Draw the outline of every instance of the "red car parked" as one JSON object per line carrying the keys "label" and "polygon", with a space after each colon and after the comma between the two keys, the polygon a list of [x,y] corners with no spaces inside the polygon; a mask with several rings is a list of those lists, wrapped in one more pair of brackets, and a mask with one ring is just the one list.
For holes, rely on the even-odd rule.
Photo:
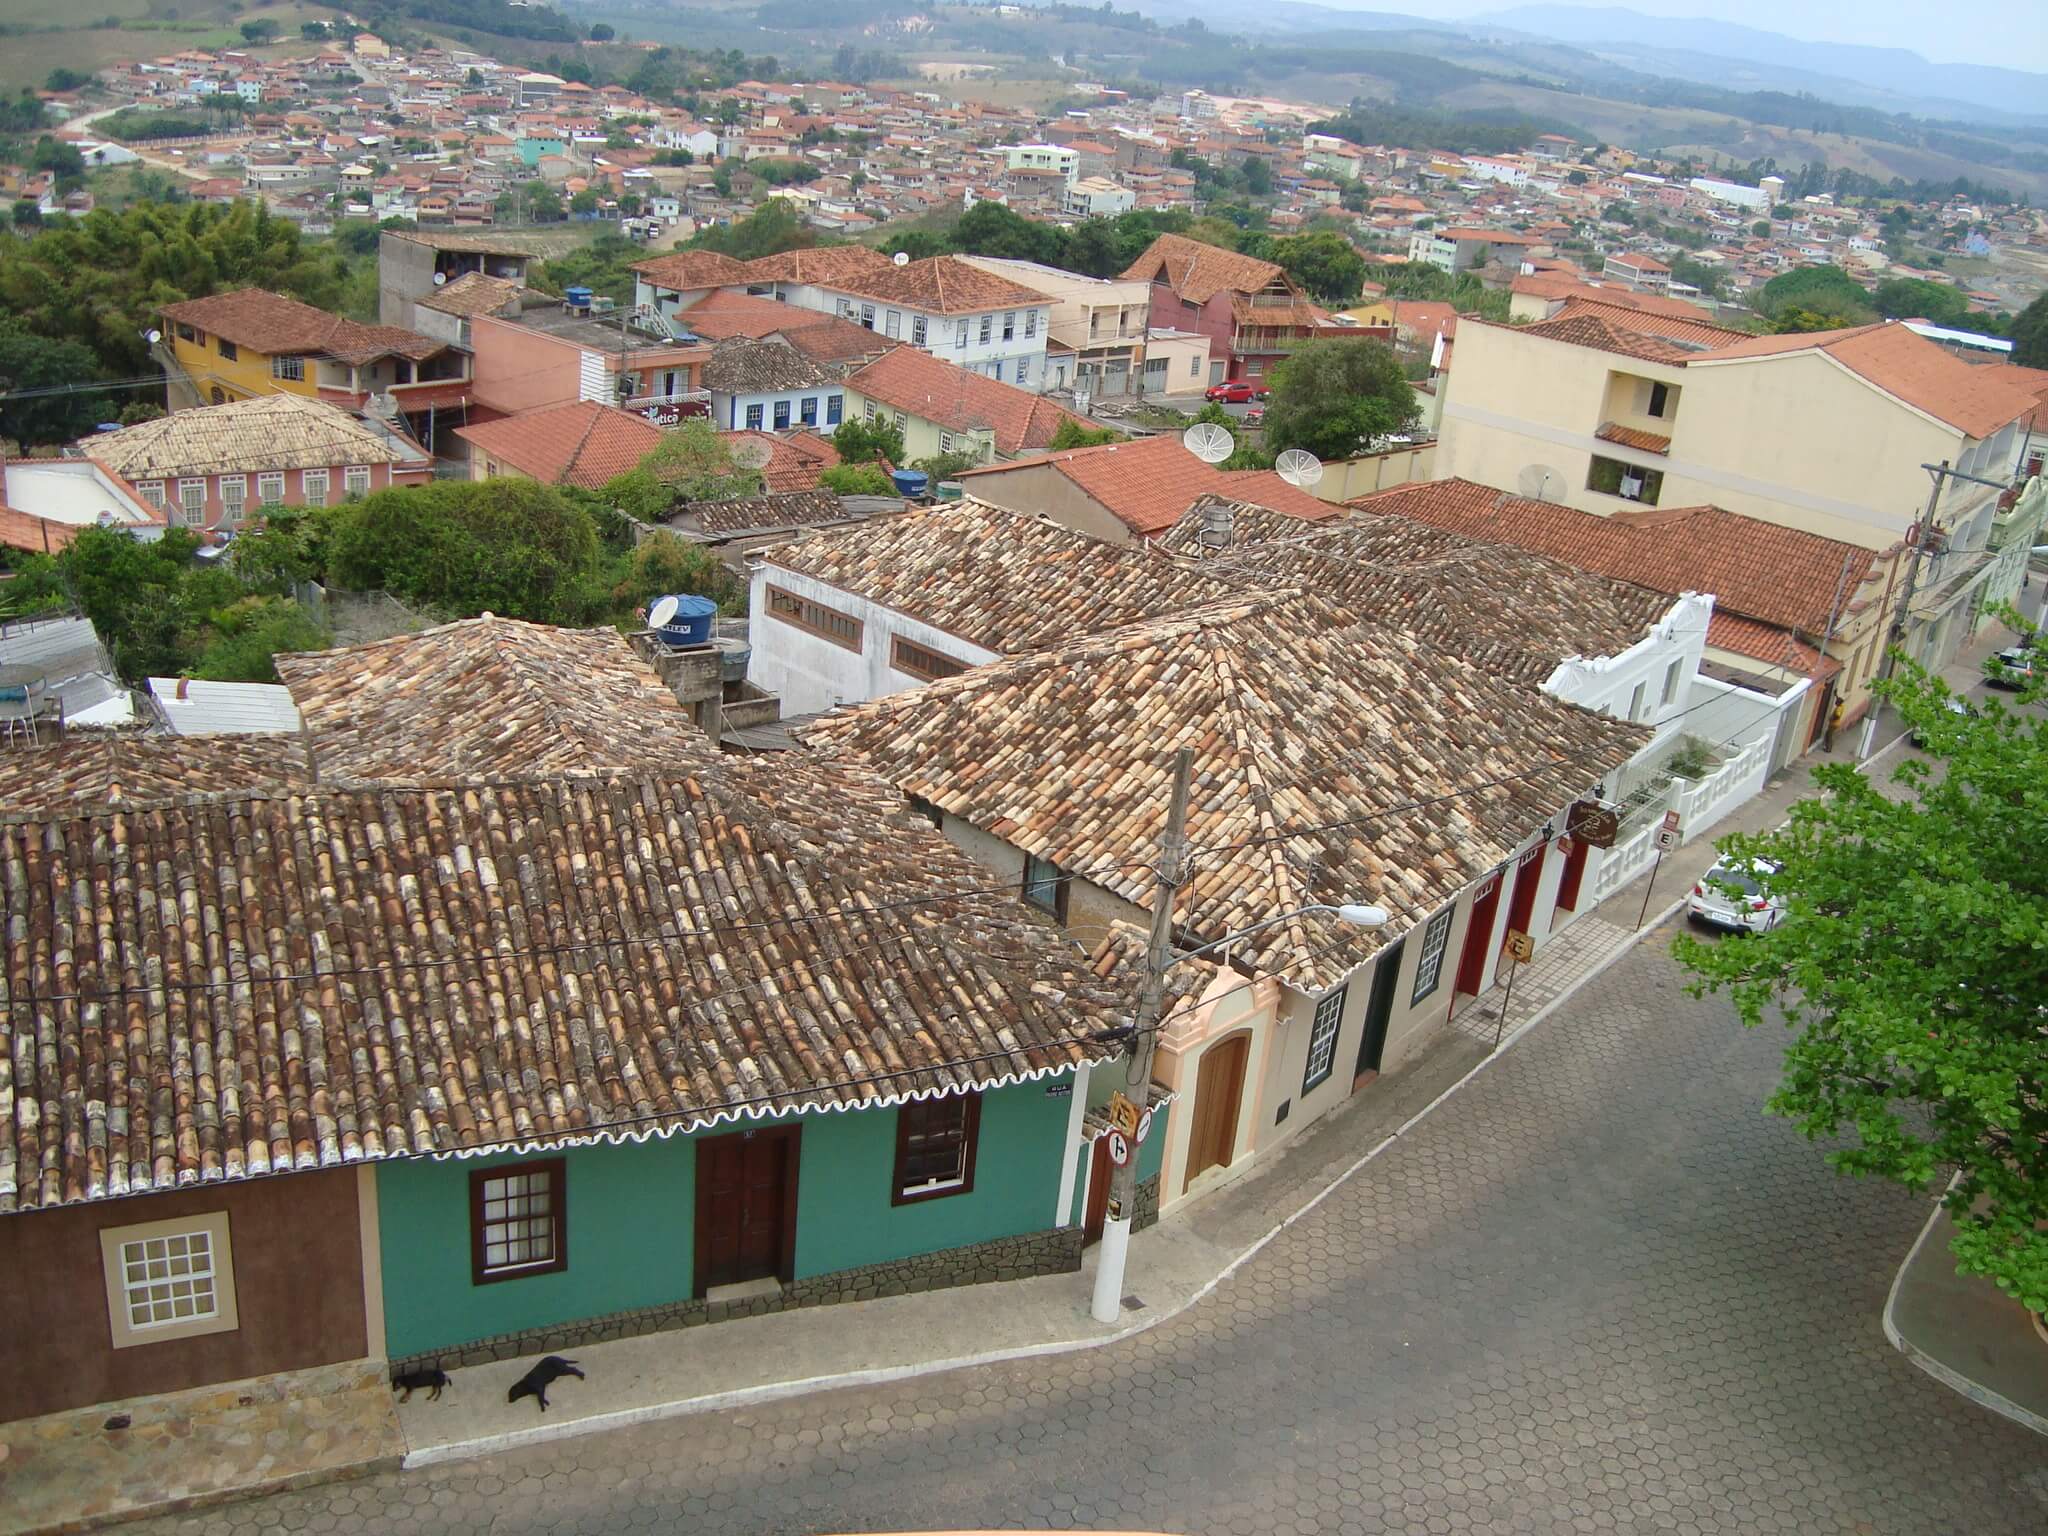
{"label": "red car parked", "polygon": [[1212,402],[1243,403],[1265,398],[1269,391],[1262,386],[1256,386],[1247,381],[1239,380],[1230,380],[1209,387],[1206,393],[1206,399]]}

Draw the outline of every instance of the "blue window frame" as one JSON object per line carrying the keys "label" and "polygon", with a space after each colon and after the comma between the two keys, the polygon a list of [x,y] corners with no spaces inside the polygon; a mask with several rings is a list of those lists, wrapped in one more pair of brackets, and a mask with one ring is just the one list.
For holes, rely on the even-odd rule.
{"label": "blue window frame", "polygon": [[813,426],[817,424],[818,416],[818,397],[805,397],[800,401],[799,420],[804,426]]}
{"label": "blue window frame", "polygon": [[791,401],[787,399],[779,399],[774,402],[773,411],[774,428],[779,431],[786,430],[790,427],[792,414]]}
{"label": "blue window frame", "polygon": [[844,397],[840,394],[834,394],[827,397],[826,404],[826,424],[835,426],[843,420]]}

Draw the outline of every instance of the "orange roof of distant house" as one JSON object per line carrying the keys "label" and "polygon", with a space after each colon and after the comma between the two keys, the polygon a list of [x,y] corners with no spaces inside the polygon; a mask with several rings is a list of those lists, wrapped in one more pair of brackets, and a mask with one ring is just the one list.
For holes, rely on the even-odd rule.
{"label": "orange roof of distant house", "polygon": [[931,422],[950,431],[992,430],[997,451],[1005,457],[1049,445],[1062,424],[1070,421],[1085,427],[1089,423],[1045,397],[989,378],[933,356],[917,348],[905,346],[886,353],[847,377],[848,387],[880,403]]}
{"label": "orange roof of distant house", "polygon": [[722,253],[710,251],[679,251],[631,264],[629,269],[645,278],[652,284],[681,292],[703,288],[713,288],[747,281],[746,264]]}
{"label": "orange roof of distant house", "polygon": [[1340,509],[1285,481],[1272,471],[1225,471],[1192,456],[1174,433],[1126,442],[1065,451],[1018,465],[998,465],[965,472],[976,478],[1045,465],[1051,466],[1138,535],[1157,534],[1173,526],[1196,500],[1212,494],[1309,520],[1322,520],[1339,515]]}
{"label": "orange roof of distant house", "polygon": [[456,429],[456,435],[489,456],[536,480],[594,490],[635,467],[661,442],[663,431],[644,418],[614,406],[580,400],[563,406],[547,407]]}
{"label": "orange roof of distant house", "polygon": [[1985,438],[2035,409],[2039,398],[2021,381],[1993,367],[1968,364],[1943,347],[1894,321],[1834,331],[1750,337],[1695,356],[1694,365],[1732,363],[1817,350],[1889,395],[1971,437]]}
{"label": "orange roof of distant house", "polygon": [[1121,275],[1125,279],[1163,281],[1188,303],[1203,304],[1220,292],[1260,293],[1286,275],[1280,266],[1183,236],[1164,233],[1156,238]]}
{"label": "orange roof of distant house", "polygon": [[741,281],[750,284],[781,282],[800,284],[829,284],[843,279],[890,266],[889,258],[868,246],[846,245],[791,250],[744,263]]}
{"label": "orange roof of distant house", "polygon": [[1623,287],[1601,285],[1577,278],[1559,270],[1544,270],[1516,276],[1509,288],[1512,294],[1555,299],[1584,298],[1615,307],[1704,322],[1711,320],[1709,312],[1699,305],[1664,295],[1640,293]]}
{"label": "orange roof of distant house", "polygon": [[402,327],[362,324],[258,287],[246,289],[164,305],[160,314],[175,324],[184,324],[267,356],[321,353],[345,363],[361,363],[392,355],[420,361],[446,350],[446,342]]}
{"label": "orange roof of distant house", "polygon": [[826,285],[866,297],[936,314],[968,314],[1005,308],[1030,307],[1050,302],[1047,296],[1026,286],[963,261],[951,254],[896,266],[892,264],[842,277]]}

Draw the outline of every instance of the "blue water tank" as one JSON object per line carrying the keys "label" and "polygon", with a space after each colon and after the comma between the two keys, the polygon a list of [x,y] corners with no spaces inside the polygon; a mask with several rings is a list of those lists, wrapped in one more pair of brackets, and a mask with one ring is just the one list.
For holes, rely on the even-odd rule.
{"label": "blue water tank", "polygon": [[896,469],[892,476],[897,492],[907,498],[918,498],[924,495],[929,482],[929,476],[926,472],[909,469]]}
{"label": "blue water tank", "polygon": [[650,621],[664,645],[670,648],[690,648],[703,646],[709,642],[717,610],[716,602],[695,594],[677,594],[659,599],[650,607]]}
{"label": "blue water tank", "polygon": [[588,286],[569,286],[564,291],[565,304],[572,309],[587,310],[592,306],[593,292]]}

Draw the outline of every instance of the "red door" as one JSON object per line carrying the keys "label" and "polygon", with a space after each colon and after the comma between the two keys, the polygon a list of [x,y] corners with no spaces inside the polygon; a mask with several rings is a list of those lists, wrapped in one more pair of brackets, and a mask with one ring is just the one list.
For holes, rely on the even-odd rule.
{"label": "red door", "polygon": [[1475,995],[1479,992],[1490,952],[1489,941],[1498,909],[1502,871],[1497,869],[1483,881],[1473,901],[1461,953],[1455,986],[1455,992]]}
{"label": "red door", "polygon": [[1510,900],[1509,917],[1503,935],[1503,945],[1506,933],[1518,931],[1525,933],[1529,931],[1536,894],[1542,875],[1549,844],[1547,837],[1525,853],[1518,862],[1514,889]]}
{"label": "red door", "polygon": [[798,1132],[794,1127],[752,1131],[709,1138],[696,1143],[695,1291],[701,1296],[707,1289],[766,1277],[793,1278]]}
{"label": "red door", "polygon": [[1588,846],[1582,837],[1568,837],[1561,840],[1565,850],[1565,862],[1562,872],[1555,907],[1559,911],[1576,911],[1587,856]]}

